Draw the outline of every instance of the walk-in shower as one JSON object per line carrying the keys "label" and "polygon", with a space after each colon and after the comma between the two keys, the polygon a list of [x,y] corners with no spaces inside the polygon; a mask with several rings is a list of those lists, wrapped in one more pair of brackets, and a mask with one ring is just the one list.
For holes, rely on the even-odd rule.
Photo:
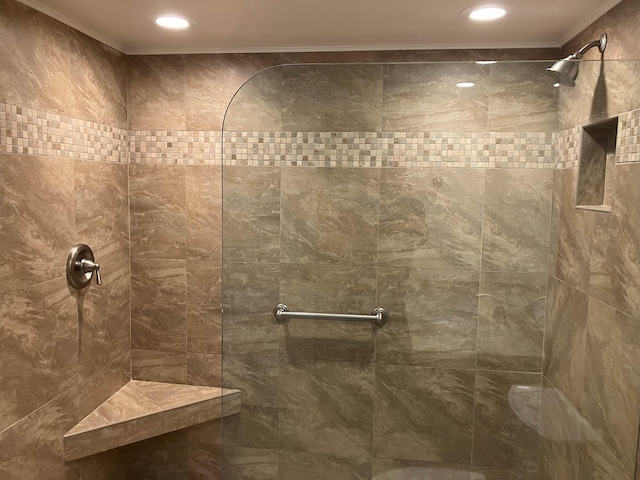
{"label": "walk-in shower", "polygon": [[560,83],[566,86],[574,87],[579,73],[579,62],[583,57],[586,52],[595,47],[597,47],[601,53],[604,53],[607,47],[608,37],[606,33],[603,33],[600,38],[585,45],[577,51],[563,59],[556,62],[550,67],[547,69],[550,71],[560,73]]}

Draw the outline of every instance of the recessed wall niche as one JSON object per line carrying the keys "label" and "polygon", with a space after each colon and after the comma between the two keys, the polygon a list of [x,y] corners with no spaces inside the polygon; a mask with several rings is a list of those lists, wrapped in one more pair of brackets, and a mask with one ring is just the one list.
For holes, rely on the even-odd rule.
{"label": "recessed wall niche", "polygon": [[583,127],[582,131],[576,202],[576,208],[608,212],[611,211],[610,185],[612,178],[615,160],[616,144],[618,124],[618,118],[615,117]]}

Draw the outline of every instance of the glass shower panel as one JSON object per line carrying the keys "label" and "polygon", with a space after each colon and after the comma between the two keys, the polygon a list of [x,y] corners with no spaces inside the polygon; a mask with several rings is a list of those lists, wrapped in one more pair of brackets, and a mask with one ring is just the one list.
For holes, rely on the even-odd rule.
{"label": "glass shower panel", "polygon": [[[510,62],[483,66],[475,63],[297,65],[272,68],[251,79],[239,91],[227,110],[223,135],[223,385],[243,390],[241,414],[224,418],[224,479],[474,479],[537,478],[544,322],[558,96],[554,74],[544,71],[549,62]],[[367,315],[378,305],[390,311],[389,323],[379,330],[371,324],[329,320],[292,319],[279,324],[272,311],[281,302],[292,311]]]}

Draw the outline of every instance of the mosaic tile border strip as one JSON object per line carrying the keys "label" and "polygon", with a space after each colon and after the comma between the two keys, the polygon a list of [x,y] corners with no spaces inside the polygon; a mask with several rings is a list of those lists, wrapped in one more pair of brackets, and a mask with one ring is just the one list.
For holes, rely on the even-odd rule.
{"label": "mosaic tile border strip", "polygon": [[0,103],[0,152],[22,154],[64,157],[85,160],[125,163],[129,161],[127,148],[128,130],[76,119],[66,116]]}
{"label": "mosaic tile border strip", "polygon": [[559,169],[572,168],[577,167],[579,163],[580,143],[582,127],[575,127],[561,131],[556,134],[556,153],[557,159],[556,168]]}
{"label": "mosaic tile border strip", "polygon": [[633,163],[640,163],[640,109],[623,113],[619,117],[617,140],[616,163],[620,164]]}
{"label": "mosaic tile border strip", "polygon": [[129,131],[129,148],[130,162],[140,164],[146,163],[157,164],[196,165],[206,164],[213,165],[222,165],[221,154],[222,132],[218,131]]}
{"label": "mosaic tile border strip", "polygon": [[302,132],[225,132],[224,145],[224,165],[240,165],[356,167],[417,167],[421,168],[440,167],[481,168],[553,168],[555,163],[554,134],[533,132]]}

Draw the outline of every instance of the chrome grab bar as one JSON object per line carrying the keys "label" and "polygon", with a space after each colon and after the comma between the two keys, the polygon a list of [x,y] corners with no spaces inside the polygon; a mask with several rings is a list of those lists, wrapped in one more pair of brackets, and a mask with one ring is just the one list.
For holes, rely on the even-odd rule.
{"label": "chrome grab bar", "polygon": [[283,323],[290,319],[325,320],[361,322],[369,322],[374,324],[376,328],[383,328],[389,319],[389,314],[387,310],[381,307],[375,308],[370,315],[348,314],[315,313],[309,312],[291,312],[286,304],[278,304],[274,309],[273,313],[278,323]]}

